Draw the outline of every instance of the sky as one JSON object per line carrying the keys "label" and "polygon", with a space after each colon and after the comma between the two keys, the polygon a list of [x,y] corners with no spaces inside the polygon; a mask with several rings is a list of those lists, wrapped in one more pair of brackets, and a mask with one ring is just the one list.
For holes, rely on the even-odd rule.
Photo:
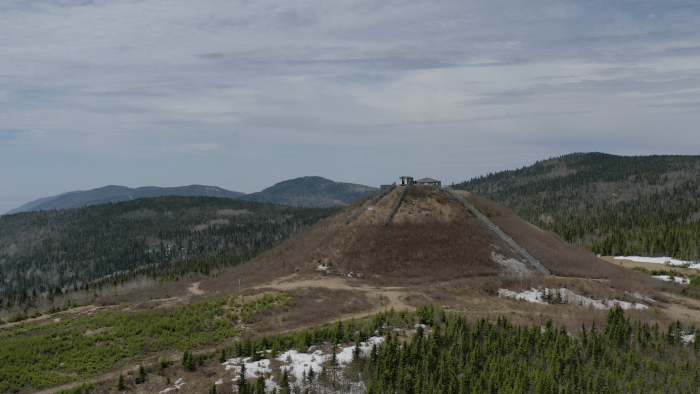
{"label": "sky", "polygon": [[401,175],[436,178],[448,183],[502,170],[519,168],[550,157],[576,152],[596,151],[622,155],[699,154],[700,144],[700,2],[665,0],[574,1],[508,0],[404,1],[132,0],[3,0],[0,4],[0,214],[36,198],[109,185],[152,186],[212,185],[249,194],[284,180],[311,175],[374,186],[391,182]]}

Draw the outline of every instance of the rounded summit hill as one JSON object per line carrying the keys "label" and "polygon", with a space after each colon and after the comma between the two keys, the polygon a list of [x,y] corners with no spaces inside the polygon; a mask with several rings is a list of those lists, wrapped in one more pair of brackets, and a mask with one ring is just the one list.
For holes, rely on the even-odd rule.
{"label": "rounded summit hill", "polygon": [[[294,272],[305,273],[333,274],[356,278],[406,279],[408,284],[420,281],[438,281],[480,276],[509,275],[543,275],[447,191],[436,187],[412,185],[394,216],[385,226],[385,220],[404,189],[399,185],[369,208],[369,202],[374,195],[361,199],[333,217],[323,220],[301,234],[287,240],[270,251],[253,264],[246,264],[245,271],[254,271],[267,278],[284,276]],[[568,243],[552,232],[542,230],[525,221],[503,206],[469,192],[456,191],[556,276],[612,279],[621,275],[621,269],[598,258],[593,254]],[[346,220],[361,207],[367,209],[347,225]]]}

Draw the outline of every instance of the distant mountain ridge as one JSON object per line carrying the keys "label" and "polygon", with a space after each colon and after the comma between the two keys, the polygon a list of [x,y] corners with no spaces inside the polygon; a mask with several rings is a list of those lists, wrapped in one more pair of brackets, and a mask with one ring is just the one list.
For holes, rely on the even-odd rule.
{"label": "distant mountain ridge", "polygon": [[31,211],[35,207],[43,203],[64,195],[71,194],[79,193],[82,191],[72,191],[55,196],[40,198],[36,200],[31,201],[19,207],[9,211],[5,214],[10,214],[22,212]]}
{"label": "distant mountain ridge", "polygon": [[293,206],[310,207],[328,207],[342,205],[348,205],[365,196],[378,190],[378,188],[355,184],[338,182],[315,176],[307,176],[278,183],[260,192],[248,194],[241,198],[245,200],[266,203],[274,203]]}
{"label": "distant mountain ridge", "polygon": [[196,185],[177,187],[158,187],[150,186],[135,188],[112,185],[85,191],[75,191],[38,199],[23,205],[6,213],[11,214],[30,211],[76,208],[82,206],[104,204],[110,202],[128,201],[140,198],[166,196],[170,195],[188,197],[200,196],[221,197],[294,206],[311,207],[327,207],[343,205],[347,205],[377,190],[377,188],[355,184],[338,182],[315,176],[308,176],[281,182],[260,192],[248,194],[227,190],[216,186]]}

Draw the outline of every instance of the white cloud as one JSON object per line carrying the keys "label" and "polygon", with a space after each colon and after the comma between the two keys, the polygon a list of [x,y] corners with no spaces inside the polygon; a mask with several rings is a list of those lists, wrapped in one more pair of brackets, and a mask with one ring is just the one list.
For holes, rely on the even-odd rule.
{"label": "white cloud", "polygon": [[[102,158],[120,161],[127,172],[155,159],[173,156],[228,156],[235,163],[257,170],[252,192],[284,177],[320,174],[339,180],[378,184],[405,168],[450,181],[458,181],[490,171],[525,165],[535,160],[574,151],[601,150],[618,154],[695,153],[700,145],[695,135],[700,103],[700,5],[691,1],[460,1],[432,2],[310,1],[300,2],[209,0],[199,2],[143,0],[105,1],[4,1],[0,6],[0,127],[13,132],[0,135],[0,165],[7,168],[17,156],[40,163],[52,157],[50,165],[26,167],[22,176],[5,180],[71,177],[61,164],[69,158],[89,167]],[[210,173],[212,182],[226,188],[228,172],[218,159],[197,164],[163,162],[162,169],[180,165],[189,178],[181,183],[203,183],[200,173]],[[74,179],[74,188],[85,188],[81,181],[116,183],[98,174],[84,173]],[[139,182],[154,183],[144,176]]]}

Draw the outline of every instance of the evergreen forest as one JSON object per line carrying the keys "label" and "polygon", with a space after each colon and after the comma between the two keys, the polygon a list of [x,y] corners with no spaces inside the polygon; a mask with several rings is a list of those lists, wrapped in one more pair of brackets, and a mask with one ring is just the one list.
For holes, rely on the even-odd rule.
{"label": "evergreen forest", "polygon": [[179,275],[194,271],[206,273],[210,270],[242,263],[336,212],[342,208],[303,208],[214,197],[190,197],[168,196],[62,210],[26,212],[0,217],[0,308],[28,302],[42,293],[60,294],[68,290],[87,289],[90,284],[128,279],[138,273],[156,277]]}
{"label": "evergreen forest", "polygon": [[453,188],[473,192],[504,205],[526,220],[541,228],[553,231],[564,239],[601,255],[624,255],[667,256],[688,260],[700,260],[700,156],[641,156],[629,157],[598,153],[576,153],[538,162],[533,165],[516,170],[493,173],[453,185]]}

